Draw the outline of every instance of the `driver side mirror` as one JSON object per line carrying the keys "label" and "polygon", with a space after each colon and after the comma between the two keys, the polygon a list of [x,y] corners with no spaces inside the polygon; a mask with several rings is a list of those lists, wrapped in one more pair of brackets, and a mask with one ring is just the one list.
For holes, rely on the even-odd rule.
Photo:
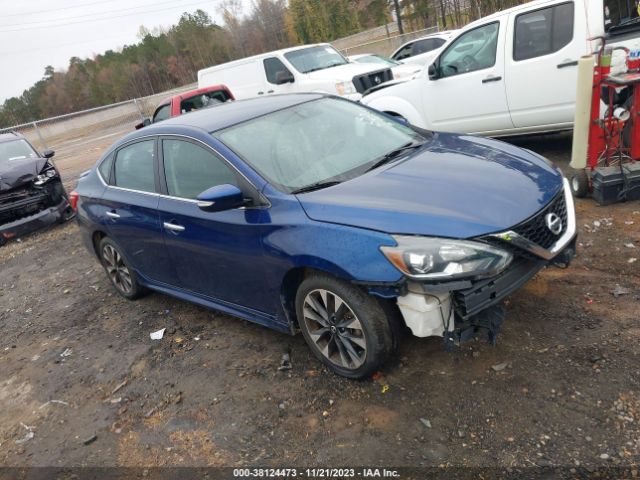
{"label": "driver side mirror", "polygon": [[245,201],[243,193],[238,187],[230,184],[224,184],[209,188],[197,196],[198,206],[201,210],[208,212],[215,212],[229,210],[240,207],[245,205]]}
{"label": "driver side mirror", "polygon": [[151,122],[150,118],[146,117],[148,118],[144,118],[143,122],[139,123],[135,125],[135,129],[140,129],[147,126],[151,124]]}
{"label": "driver side mirror", "polygon": [[43,157],[47,159],[48,159],[52,158],[55,154],[54,150],[48,149],[43,152]]}
{"label": "driver side mirror", "polygon": [[281,85],[287,83],[294,83],[295,80],[293,75],[288,71],[278,71],[276,74],[276,83],[277,85]]}
{"label": "driver side mirror", "polygon": [[439,75],[438,69],[435,62],[428,66],[428,76],[430,80],[436,80],[441,77]]}

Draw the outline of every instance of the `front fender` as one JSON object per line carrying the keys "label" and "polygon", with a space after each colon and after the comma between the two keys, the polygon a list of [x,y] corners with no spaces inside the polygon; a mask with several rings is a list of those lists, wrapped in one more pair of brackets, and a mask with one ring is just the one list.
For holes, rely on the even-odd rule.
{"label": "front fender", "polygon": [[418,127],[428,129],[429,127],[427,123],[416,107],[406,100],[396,96],[383,96],[369,100],[365,97],[363,101],[364,104],[377,110],[394,115],[398,115],[403,117],[411,124]]}

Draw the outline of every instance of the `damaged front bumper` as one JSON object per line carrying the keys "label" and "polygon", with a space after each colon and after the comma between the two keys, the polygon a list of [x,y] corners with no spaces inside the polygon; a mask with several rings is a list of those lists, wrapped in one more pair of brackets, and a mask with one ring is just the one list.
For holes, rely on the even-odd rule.
{"label": "damaged front bumper", "polygon": [[[510,251],[514,257],[512,263],[501,273],[491,278],[433,283],[407,281],[397,286],[397,302],[405,322],[414,335],[421,337],[432,336],[445,336],[447,343],[465,340],[475,335],[481,330],[486,330],[488,340],[494,344],[504,316],[504,311],[500,304],[508,296],[515,292],[547,265],[553,265],[566,268],[574,257],[577,235],[573,198],[567,180],[563,189],[549,204],[531,218],[507,231],[494,234],[478,239]],[[547,232],[546,222],[550,215],[560,220],[563,226],[559,233]],[[391,286],[370,289],[371,294],[390,298]]]}
{"label": "damaged front bumper", "polygon": [[0,245],[4,244],[7,240],[19,237],[56,223],[61,223],[73,217],[74,213],[68,200],[62,184],[57,178],[40,188],[30,185],[0,193]]}

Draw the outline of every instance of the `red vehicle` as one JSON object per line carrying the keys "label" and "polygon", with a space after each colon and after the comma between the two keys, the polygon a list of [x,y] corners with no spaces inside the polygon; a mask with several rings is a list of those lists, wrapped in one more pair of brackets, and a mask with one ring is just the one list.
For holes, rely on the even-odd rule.
{"label": "red vehicle", "polygon": [[206,87],[185,92],[166,99],[158,105],[151,118],[145,118],[144,121],[136,125],[136,129],[164,120],[168,118],[178,116],[191,111],[209,107],[236,99],[226,85],[213,85],[215,86]]}

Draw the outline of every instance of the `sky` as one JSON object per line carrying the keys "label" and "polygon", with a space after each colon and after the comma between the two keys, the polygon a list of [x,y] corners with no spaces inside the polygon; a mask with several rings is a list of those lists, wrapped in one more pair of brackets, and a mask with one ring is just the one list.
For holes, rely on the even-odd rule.
{"label": "sky", "polygon": [[[124,45],[135,43],[141,24],[150,29],[156,26],[169,26],[176,23],[184,11],[192,12],[199,8],[207,12],[216,22],[221,23],[220,8],[224,0],[0,0],[0,99],[0,103],[9,97],[21,95],[23,91],[43,77],[45,67],[50,64],[57,70],[66,68],[71,57],[87,58],[110,49],[116,50]],[[244,14],[249,11],[252,0],[240,0]]]}

